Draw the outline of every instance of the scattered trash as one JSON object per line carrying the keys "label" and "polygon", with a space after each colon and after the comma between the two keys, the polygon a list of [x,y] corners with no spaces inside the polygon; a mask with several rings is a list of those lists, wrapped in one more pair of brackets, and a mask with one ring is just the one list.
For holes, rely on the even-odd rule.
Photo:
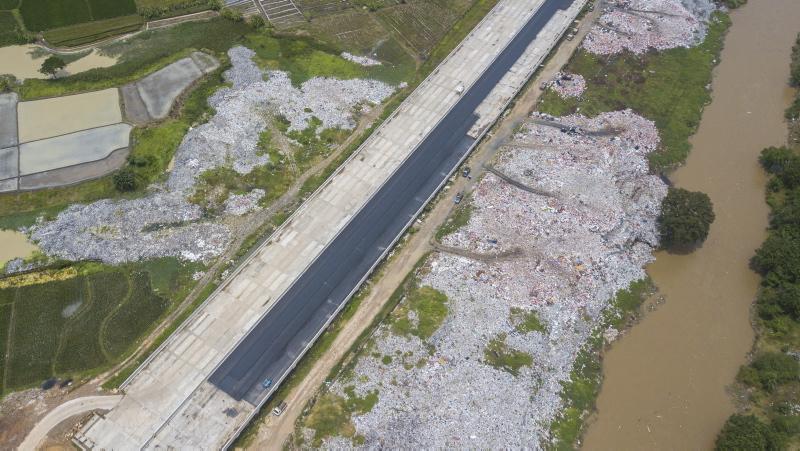
{"label": "scattered trash", "polygon": [[[442,240],[443,245],[465,251],[463,255],[478,255],[520,249],[513,258],[484,260],[441,252],[429,256],[419,273],[419,284],[430,286],[447,294],[448,315],[430,340],[395,335],[390,324],[379,326],[369,353],[359,357],[351,374],[333,382],[330,390],[344,396],[345,387],[352,386],[358,397],[379,389],[379,400],[370,412],[351,418],[367,449],[387,443],[401,443],[410,448],[460,448],[464,439],[472,437],[471,448],[537,448],[549,438],[549,424],[562,409],[562,382],[568,381],[576,358],[616,291],[645,276],[644,268],[658,243],[656,220],[667,188],[657,175],[650,174],[646,155],[656,149],[660,140],[654,123],[628,111],[601,114],[591,120],[579,115],[557,118],[534,114],[506,146],[500,150],[492,166],[522,184],[553,194],[548,196],[529,192],[489,172],[482,178],[471,195],[472,215],[467,225]],[[535,364],[520,369],[518,377],[482,363],[487,342],[504,333],[508,347],[529,354]],[[535,312],[545,331],[519,332],[509,319],[512,307]],[[349,440],[331,436],[323,445],[330,448],[348,447]],[[388,365],[380,360],[383,355],[397,356]],[[612,339],[613,331],[606,331],[606,339]]]}

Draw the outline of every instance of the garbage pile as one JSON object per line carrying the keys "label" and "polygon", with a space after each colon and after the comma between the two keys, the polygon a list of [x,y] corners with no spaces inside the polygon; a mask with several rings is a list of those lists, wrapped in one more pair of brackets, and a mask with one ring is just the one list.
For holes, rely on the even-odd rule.
{"label": "garbage pile", "polygon": [[350,53],[346,52],[342,52],[340,56],[344,59],[353,62],[362,66],[367,67],[378,66],[382,64],[381,62],[371,58],[363,56],[354,55]]}
{"label": "garbage pile", "polygon": [[[193,261],[206,261],[221,254],[231,241],[231,230],[223,223],[224,217],[206,219],[200,207],[186,200],[193,194],[198,177],[205,171],[227,165],[240,174],[248,174],[255,168],[269,163],[269,156],[260,152],[257,146],[260,134],[266,129],[270,115],[279,112],[289,118],[296,129],[306,129],[310,116],[322,119],[322,128],[336,127],[351,128],[355,125],[351,112],[357,104],[364,102],[380,102],[391,94],[394,88],[372,80],[338,80],[323,78],[309,80],[299,89],[293,87],[286,72],[272,71],[266,76],[252,60],[255,52],[240,46],[229,50],[232,68],[225,72],[225,79],[232,84],[217,91],[208,101],[216,113],[208,122],[193,128],[186,135],[175,153],[174,166],[166,182],[152,185],[147,196],[132,200],[103,200],[86,205],[73,204],[51,221],[42,221],[25,230],[47,255],[69,260],[97,259],[112,264],[166,256],[174,256]],[[232,194],[224,203],[226,215],[243,215],[258,208],[258,203],[266,193],[261,189],[242,195]]]}
{"label": "garbage pile", "polygon": [[[556,118],[534,114],[508,145],[500,150],[493,167],[514,183],[488,172],[477,185],[472,197],[473,214],[467,225],[443,239],[443,244],[482,255],[517,248],[523,251],[510,258],[482,259],[444,253],[433,254],[424,265],[419,282],[446,293],[449,314],[429,340],[394,335],[391,325],[382,325],[376,333],[374,346],[357,360],[353,374],[334,382],[330,390],[346,397],[344,387],[355,384],[355,394],[361,396],[378,389],[380,399],[370,412],[351,418],[358,435],[364,436],[367,449],[403,443],[407,448],[538,448],[549,439],[549,424],[562,408],[561,383],[568,380],[575,360],[614,294],[642,276],[658,240],[656,221],[667,186],[648,171],[647,155],[659,145],[656,125],[630,111],[604,113],[592,119],[579,116]],[[521,367],[517,376],[484,363],[487,342],[504,334],[507,346],[531,355],[533,364]],[[512,307],[536,313],[545,330],[524,333],[517,330],[509,317]],[[334,437],[324,443],[328,448],[351,446],[348,440]],[[394,357],[387,365],[382,356]]]}
{"label": "garbage pile", "polygon": [[607,2],[603,14],[587,35],[582,44],[585,49],[591,53],[605,55],[620,53],[627,50],[640,55],[650,49],[663,50],[678,47],[690,47],[703,40],[706,30],[705,22],[714,6],[710,0],[690,0],[690,10],[679,0],[618,0]]}
{"label": "garbage pile", "polygon": [[552,88],[561,98],[576,98],[581,96],[586,89],[586,83],[585,79],[582,75],[559,72],[551,81],[547,83],[547,87]]}
{"label": "garbage pile", "polygon": [[224,210],[226,214],[236,216],[241,216],[257,209],[260,201],[266,194],[263,189],[254,189],[248,193],[239,195],[240,194],[231,194],[224,202]]}

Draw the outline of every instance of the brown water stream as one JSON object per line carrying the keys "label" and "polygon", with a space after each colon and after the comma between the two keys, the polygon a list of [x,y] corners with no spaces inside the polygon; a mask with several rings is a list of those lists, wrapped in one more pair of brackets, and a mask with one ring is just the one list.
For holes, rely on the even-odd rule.
{"label": "brown water stream", "polygon": [[748,261],[764,238],[769,211],[764,201],[765,177],[756,160],[762,147],[785,144],[787,132],[783,116],[792,94],[787,85],[791,44],[800,29],[800,0],[750,0],[748,5],[732,13],[733,22],[713,82],[713,101],[706,109],[697,134],[692,138],[693,150],[686,165],[670,176],[677,186],[710,194],[717,216],[704,247],[689,255],[660,254],[647,270],[667,301],[635,326],[606,355],[604,362],[605,380],[597,403],[598,413],[586,432],[584,450],[710,449],[721,426],[735,408],[727,390],[751,346],[754,338],[748,315],[760,279],[748,269]]}

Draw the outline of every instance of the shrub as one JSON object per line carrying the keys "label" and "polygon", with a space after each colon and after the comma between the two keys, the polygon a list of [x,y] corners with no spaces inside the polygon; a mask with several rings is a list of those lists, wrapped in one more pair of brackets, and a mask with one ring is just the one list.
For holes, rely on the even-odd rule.
{"label": "shrub", "polygon": [[771,392],[781,385],[798,380],[798,372],[800,372],[800,364],[794,357],[778,352],[766,352],[757,356],[749,366],[742,368],[736,378],[744,384]]}
{"label": "shrub", "polygon": [[687,249],[700,244],[706,239],[711,225],[715,217],[711,200],[704,192],[692,192],[679,188],[670,188],[667,195],[662,204],[662,211],[658,220],[662,244],[665,248],[675,250]]}
{"label": "shrub", "polygon": [[113,176],[113,182],[116,189],[121,192],[131,192],[136,190],[137,186],[136,178],[132,168],[126,167],[117,171]]}
{"label": "shrub", "polygon": [[776,450],[781,448],[780,445],[781,441],[778,435],[759,419],[752,415],[740,415],[736,414],[731,416],[725,424],[716,441],[715,450],[720,451],[741,451]]}
{"label": "shrub", "polygon": [[242,12],[238,10],[230,8],[223,8],[221,11],[221,16],[226,19],[235,22],[243,22],[243,17]]}

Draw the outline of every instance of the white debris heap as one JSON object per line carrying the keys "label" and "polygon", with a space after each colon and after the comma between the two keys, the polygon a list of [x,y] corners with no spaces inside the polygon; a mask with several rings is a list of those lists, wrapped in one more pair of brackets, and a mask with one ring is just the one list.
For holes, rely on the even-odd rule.
{"label": "white debris heap", "polygon": [[[240,174],[247,174],[257,167],[269,163],[269,156],[260,154],[257,144],[260,135],[266,128],[270,115],[279,112],[287,116],[295,129],[305,129],[311,116],[321,118],[324,128],[336,127],[350,129],[355,126],[351,111],[362,102],[378,103],[390,95],[395,88],[380,82],[369,80],[341,80],[322,78],[309,80],[299,89],[293,87],[286,72],[272,71],[266,75],[253,61],[254,52],[240,45],[229,50],[232,68],[225,73],[225,79],[233,85],[220,89],[208,100],[216,113],[209,121],[189,131],[176,151],[174,167],[166,183],[150,186],[147,196],[133,200],[103,200],[86,205],[73,204],[51,221],[41,221],[26,231],[47,255],[69,260],[95,259],[114,264],[158,257],[173,256],[193,261],[206,261],[221,254],[231,241],[231,231],[222,223],[224,218],[204,219],[202,209],[186,200],[193,192],[198,177],[205,171],[227,165]],[[265,194],[262,189],[242,195],[233,194],[225,203],[225,214],[240,215],[258,208],[258,202]]]}
{"label": "white debris heap", "polygon": [[708,11],[714,7],[701,8],[701,3],[712,4],[709,0],[695,0],[688,9],[680,0],[619,0],[607,2],[603,14],[587,35],[582,44],[585,49],[591,53],[605,55],[620,53],[627,50],[637,54],[643,53],[651,49],[662,50],[679,47],[690,47],[701,41],[705,35]]}
{"label": "white debris heap", "polygon": [[547,85],[556,92],[561,98],[576,98],[581,96],[586,89],[586,83],[585,79],[582,75],[559,72]]}
{"label": "white debris heap", "polygon": [[[474,259],[439,252],[428,259],[421,282],[447,294],[448,317],[426,344],[418,338],[392,335],[391,326],[383,325],[377,332],[375,346],[357,360],[353,377],[333,383],[332,390],[344,396],[346,386],[355,384],[355,394],[361,396],[378,389],[380,399],[370,412],[352,417],[355,433],[365,437],[365,448],[402,445],[408,448],[538,448],[547,443],[550,424],[562,407],[561,383],[568,380],[576,358],[614,294],[645,275],[643,268],[652,258],[653,248],[658,245],[656,219],[667,188],[660,179],[648,172],[647,154],[655,149],[659,141],[655,124],[629,111],[602,114],[594,119],[572,116],[551,121],[536,114],[498,155],[496,167],[507,179],[488,173],[473,191],[473,213],[467,225],[445,239],[443,244],[481,255],[518,249],[512,258]],[[482,362],[487,342],[506,333],[506,345],[532,356],[533,365],[521,368],[517,376]],[[535,312],[546,330],[520,333],[509,319],[512,307]],[[346,438],[334,437],[325,441],[325,447],[336,448],[352,445]],[[382,362],[381,354],[395,357],[389,364]]]}
{"label": "white debris heap", "polygon": [[355,55],[348,52],[342,52],[340,56],[344,59],[353,62],[362,66],[367,67],[378,66],[382,64],[381,62],[371,58],[370,57]]}

